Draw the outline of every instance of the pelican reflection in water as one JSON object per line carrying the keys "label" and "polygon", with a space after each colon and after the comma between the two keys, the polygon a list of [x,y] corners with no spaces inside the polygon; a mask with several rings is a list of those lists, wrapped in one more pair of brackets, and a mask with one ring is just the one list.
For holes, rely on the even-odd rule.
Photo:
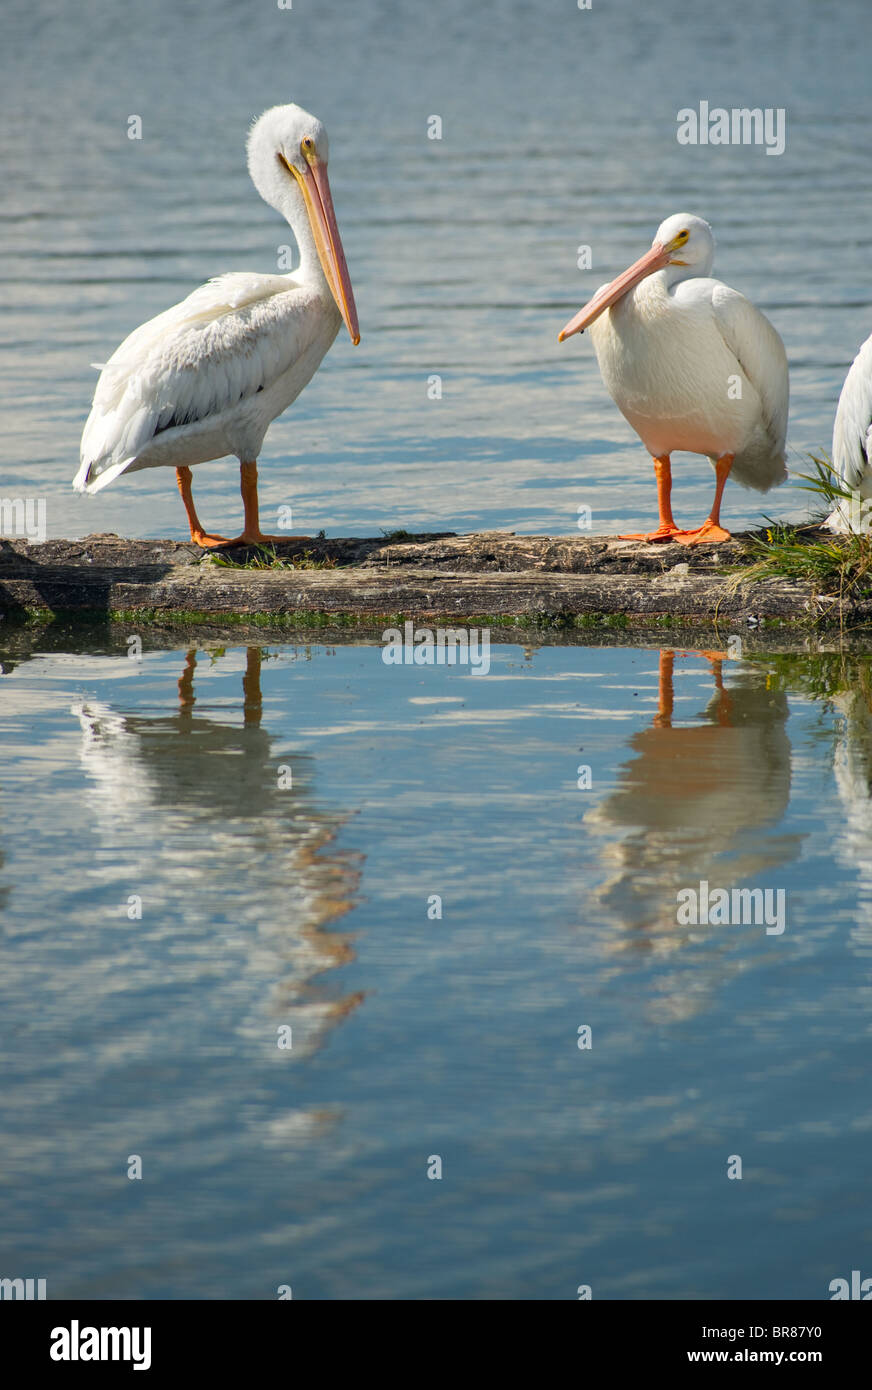
{"label": "pelican reflection in water", "polygon": [[864,682],[857,671],[854,675],[850,687],[833,696],[833,704],[839,716],[834,761],[835,780],[842,810],[841,822],[833,837],[833,849],[837,862],[857,876],[858,900],[852,939],[867,950],[872,943],[872,694],[869,689],[868,670]]}
{"label": "pelican reflection in water", "polygon": [[768,687],[766,673],[746,666],[726,686],[720,654],[705,654],[713,672],[714,692],[701,720],[689,726],[674,723],[674,651],[664,649],[659,656],[658,709],[649,726],[629,739],[635,756],[619,772],[617,788],[585,817],[586,828],[609,837],[601,855],[609,875],[595,892],[595,899],[625,933],[619,944],[671,952],[687,940],[688,932],[717,932],[717,927],[688,928],[677,925],[677,895],[681,889],[697,888],[701,881],[729,890],[745,881],[772,888],[774,873],[798,855],[801,836],[760,833],[778,825],[788,805],[791,773],[787,695]]}
{"label": "pelican reflection in water", "polygon": [[78,701],[72,708],[82,728],[81,760],[87,776],[94,824],[112,858],[124,864],[131,892],[144,895],[143,929],[169,908],[177,919],[180,911],[189,950],[201,952],[205,939],[217,957],[229,931],[237,955],[239,933],[246,932],[245,969],[270,985],[267,1009],[257,1004],[242,1031],[263,1037],[266,1018],[293,1023],[294,1057],[317,1046],[328,1028],[360,1003],[361,994],[330,997],[314,988],[315,977],[354,958],[349,936],[325,929],[353,908],[360,875],[359,857],[338,849],[334,841],[346,818],[315,808],[310,757],[277,752],[262,722],[261,648],[248,647],[244,676],[242,725],[221,706],[202,705],[195,692],[197,652],[188,651],[178,684],[178,712],[166,715],[120,714],[95,699]]}

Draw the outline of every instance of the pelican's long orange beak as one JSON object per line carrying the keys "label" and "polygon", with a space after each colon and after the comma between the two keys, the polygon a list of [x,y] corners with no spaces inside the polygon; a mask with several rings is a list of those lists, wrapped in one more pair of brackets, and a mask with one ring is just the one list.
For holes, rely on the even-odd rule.
{"label": "pelican's long orange beak", "polygon": [[352,287],[337,223],[325,164],[316,158],[310,158],[303,178],[297,177],[304,196],[308,215],[321,265],[352,341],[356,346],[360,340],[359,325]]}
{"label": "pelican's long orange beak", "polygon": [[669,264],[671,253],[667,247],[655,241],[650,250],[608,285],[604,287],[568,322],[559,335],[560,342],[577,333],[582,332],[604,312],[644,278]]}

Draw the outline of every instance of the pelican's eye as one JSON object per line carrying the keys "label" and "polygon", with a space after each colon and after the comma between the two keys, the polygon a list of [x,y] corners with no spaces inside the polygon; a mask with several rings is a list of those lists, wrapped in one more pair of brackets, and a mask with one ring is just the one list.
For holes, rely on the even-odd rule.
{"label": "pelican's eye", "polygon": [[689,230],[685,229],[679,232],[675,240],[676,246],[685,244],[689,238]]}
{"label": "pelican's eye", "polygon": [[315,156],[315,143],[312,137],[306,136],[301,139],[301,152],[308,162]]}

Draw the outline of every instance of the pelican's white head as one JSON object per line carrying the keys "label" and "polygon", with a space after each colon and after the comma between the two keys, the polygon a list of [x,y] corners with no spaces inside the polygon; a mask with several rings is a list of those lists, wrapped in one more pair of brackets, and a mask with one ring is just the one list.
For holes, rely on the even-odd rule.
{"label": "pelican's white head", "polygon": [[582,332],[608,308],[624,296],[645,277],[661,270],[666,270],[668,284],[693,276],[705,277],[710,274],[714,261],[715,239],[710,225],[703,219],[691,214],[679,213],[666,218],[658,228],[650,250],[614,280],[601,288],[587,304],[569,321],[559,335],[560,342],[578,332]]}
{"label": "pelican's white head", "polygon": [[327,134],[321,122],[295,103],[269,109],[256,120],[249,133],[247,149],[249,174],[262,198],[284,216],[293,229],[305,258],[307,243],[313,244],[328,285],[354,344],[360,340],[356,307],[336,218],[327,174],[328,148]]}
{"label": "pelican's white head", "polygon": [[[692,214],[681,213],[672,215],[663,221],[657,230],[652,247],[660,246],[670,251],[669,265],[688,268],[694,276],[707,277],[710,273],[714,262],[715,240],[710,224],[703,219]],[[669,275],[670,282],[689,277],[683,274]]]}

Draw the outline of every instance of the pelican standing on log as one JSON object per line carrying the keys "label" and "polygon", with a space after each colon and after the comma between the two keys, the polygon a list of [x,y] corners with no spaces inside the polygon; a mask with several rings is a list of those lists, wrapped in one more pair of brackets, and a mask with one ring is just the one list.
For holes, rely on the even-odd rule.
{"label": "pelican standing on log", "polygon": [[832,449],[832,461],[842,489],[855,495],[853,499],[840,498],[826,522],[827,527],[838,533],[860,532],[869,534],[872,491],[872,336],[863,343],[847,375],[840,395],[834,425]]}
{"label": "pelican standing on log", "polygon": [[[727,476],[762,493],[787,479],[784,451],[788,408],[788,368],[783,342],[771,324],[744,296],[710,276],[716,242],[707,221],[682,212],[668,218],[659,226],[650,250],[612,282],[602,287],[559,333],[560,342],[589,326],[601,374],[609,393],[654,458],[660,520],[656,531],[621,538],[696,544],[728,540],[731,534],[720,525],[720,505]],[[700,527],[687,531],[676,526],[671,509],[671,452],[686,451],[708,456],[716,472],[715,499],[709,516]]]}
{"label": "pelican standing on log", "polygon": [[[153,467],[174,467],[193,542],[205,547],[287,538],[263,536],[259,522],[256,461],[270,423],[294,401],[311,379],[344,322],[355,345],[360,339],[356,309],[327,176],[328,142],[322,123],[295,104],[268,109],[253,125],[248,140],[248,169],[260,196],[284,216],[295,234],[301,257],[297,270],[289,274],[227,273],[208,282],[178,304],[133,331],[103,367],[82,439],[80,467],[73,484],[78,491],[96,493],[121,475]],[[195,510],[191,487],[191,466],[230,455],[238,457],[245,524],[241,535],[232,541],[204,530]]]}

